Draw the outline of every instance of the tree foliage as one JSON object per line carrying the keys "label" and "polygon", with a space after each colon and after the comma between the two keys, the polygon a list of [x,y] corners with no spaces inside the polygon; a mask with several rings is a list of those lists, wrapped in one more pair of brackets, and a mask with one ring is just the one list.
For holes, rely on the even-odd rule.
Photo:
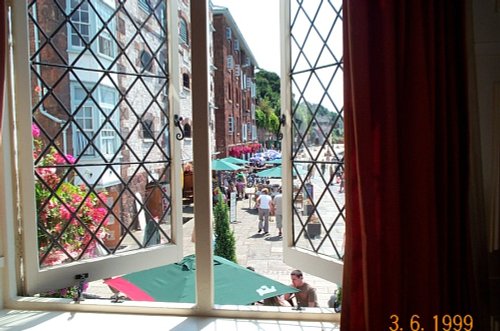
{"label": "tree foliage", "polygon": [[280,77],[275,73],[264,70],[260,70],[260,71],[256,73],[256,85],[257,97],[259,104],[261,100],[267,99],[269,107],[273,110],[275,114],[279,116],[281,114],[280,97]]}
{"label": "tree foliage", "polygon": [[[316,136],[314,128],[318,125],[322,126],[323,133],[327,134],[331,131],[330,135],[328,137],[330,143],[343,143],[344,139],[343,137],[344,133],[344,125],[342,117],[334,111],[331,111],[322,105],[311,103],[302,102],[297,105],[294,111],[294,121],[301,134],[307,138],[306,141],[313,141]],[[313,119],[313,114],[315,115],[314,120]],[[333,124],[333,129],[330,128]]]}
{"label": "tree foliage", "polygon": [[214,222],[215,242],[214,255],[220,256],[236,263],[237,263],[236,256],[236,250],[234,232],[231,230],[229,220],[229,210],[228,206],[224,201],[222,194],[223,193],[219,193],[219,197],[217,202],[214,208]]}
{"label": "tree foliage", "polygon": [[256,119],[257,127],[264,129],[269,132],[276,133],[279,127],[279,116],[281,112],[280,99],[280,78],[276,73],[260,70],[256,75],[257,98]]}

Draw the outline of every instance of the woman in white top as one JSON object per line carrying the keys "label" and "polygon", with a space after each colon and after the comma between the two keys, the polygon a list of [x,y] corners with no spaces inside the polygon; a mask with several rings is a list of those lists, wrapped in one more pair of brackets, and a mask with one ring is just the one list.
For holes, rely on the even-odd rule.
{"label": "woman in white top", "polygon": [[258,208],[259,220],[259,224],[258,233],[264,231],[264,235],[269,235],[269,214],[272,202],[272,198],[268,193],[268,189],[264,188],[261,193],[256,200]]}

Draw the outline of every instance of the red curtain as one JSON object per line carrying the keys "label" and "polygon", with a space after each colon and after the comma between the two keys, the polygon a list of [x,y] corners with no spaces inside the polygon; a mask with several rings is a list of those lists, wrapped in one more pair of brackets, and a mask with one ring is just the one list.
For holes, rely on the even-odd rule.
{"label": "red curtain", "polygon": [[0,6],[0,142],[3,140],[1,139],[2,127],[3,110],[4,102],[4,90],[5,76],[6,62],[5,64],[6,58],[5,54],[6,52],[6,37],[5,33],[6,31],[7,17],[5,9],[5,3],[1,3]]}
{"label": "red curtain", "polygon": [[385,330],[397,327],[392,322],[399,318],[398,326],[409,331],[411,317],[418,314],[420,326],[426,330],[434,330],[433,316],[474,314],[475,306],[472,293],[472,268],[470,250],[468,200],[468,126],[465,21],[465,2],[461,0],[344,0],[346,177],[347,213],[345,270],[343,286],[342,331]]}

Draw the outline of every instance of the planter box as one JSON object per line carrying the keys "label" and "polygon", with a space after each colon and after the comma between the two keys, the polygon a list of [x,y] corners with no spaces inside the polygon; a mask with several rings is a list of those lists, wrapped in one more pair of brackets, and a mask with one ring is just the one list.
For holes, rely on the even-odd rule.
{"label": "planter box", "polygon": [[321,224],[319,223],[309,223],[308,225],[307,223],[307,228],[305,234],[307,237],[313,239],[321,236]]}
{"label": "planter box", "polygon": [[312,204],[304,204],[303,211],[303,215],[306,216],[312,215],[314,207]]}

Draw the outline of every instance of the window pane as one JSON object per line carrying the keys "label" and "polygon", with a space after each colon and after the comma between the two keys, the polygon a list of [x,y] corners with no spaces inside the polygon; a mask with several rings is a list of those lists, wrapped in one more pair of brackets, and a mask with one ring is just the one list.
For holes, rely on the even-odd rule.
{"label": "window pane", "polygon": [[293,202],[293,238],[295,246],[339,260],[343,259],[344,251],[345,218],[344,167],[343,94],[342,31],[342,17],[341,2],[326,2],[316,3],[297,1],[291,1],[291,15],[293,23],[291,27],[291,64],[292,68],[291,81],[292,88],[293,144],[292,148],[294,179]]}
{"label": "window pane", "polygon": [[[43,268],[62,265],[85,259],[119,254],[126,251],[138,251],[151,246],[172,244],[170,189],[163,189],[170,185],[170,163],[168,132],[168,104],[165,95],[168,73],[164,70],[153,80],[143,77],[132,64],[139,63],[139,54],[130,51],[127,45],[138,44],[158,55],[167,53],[166,35],[155,32],[159,23],[153,19],[144,25],[134,23],[143,19],[144,12],[137,12],[137,1],[116,2],[112,1],[67,1],[68,9],[45,1],[35,1],[37,12],[30,16],[31,32],[35,24],[47,39],[46,43],[34,45],[31,61],[38,64],[31,67],[34,86],[46,86],[43,106],[32,108],[35,155],[35,175],[39,255],[39,266]],[[141,120],[146,116],[155,123],[155,133],[146,146],[142,144]],[[74,46],[84,46],[84,41],[93,39],[91,49],[67,50],[66,39]],[[110,59],[119,48],[114,44],[118,41],[123,42],[119,59]],[[165,18],[166,6],[157,6],[158,15]],[[49,10],[56,11],[50,18],[42,15]],[[158,60],[150,55],[150,65]],[[54,54],[53,49],[57,49],[61,54]],[[60,57],[68,59],[61,64]],[[121,30],[115,23],[121,22]]]}

